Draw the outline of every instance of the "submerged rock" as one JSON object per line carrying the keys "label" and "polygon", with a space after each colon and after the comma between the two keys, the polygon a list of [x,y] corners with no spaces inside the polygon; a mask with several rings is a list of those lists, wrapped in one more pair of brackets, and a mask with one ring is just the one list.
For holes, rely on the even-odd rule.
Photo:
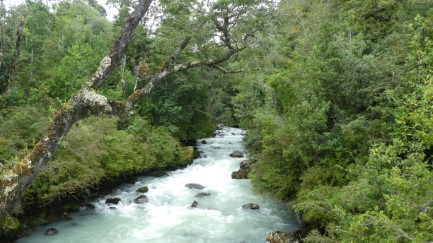
{"label": "submerged rock", "polygon": [[235,151],[231,153],[230,156],[230,157],[237,158],[243,158],[244,156],[245,155],[241,152],[239,151]]}
{"label": "submerged rock", "polygon": [[205,187],[199,184],[195,183],[189,183],[184,186],[190,189],[194,189],[201,190],[205,188]]}
{"label": "submerged rock", "polygon": [[261,208],[260,207],[258,204],[254,203],[249,203],[242,206],[243,209],[257,210]]}
{"label": "submerged rock", "polygon": [[105,200],[107,201],[104,203],[109,204],[114,204],[116,205],[122,200],[118,197],[111,197]]}
{"label": "submerged rock", "polygon": [[207,144],[207,141],[206,140],[202,140],[201,143],[203,144]]}
{"label": "submerged rock", "polygon": [[247,179],[248,177],[248,173],[252,171],[251,170],[250,162],[247,160],[240,163],[240,169],[237,171],[232,172],[231,177],[233,179]]}
{"label": "submerged rock", "polygon": [[144,195],[140,195],[133,200],[134,202],[134,203],[138,204],[142,204],[150,202],[149,201],[149,199]]}
{"label": "submerged rock", "polygon": [[195,195],[196,198],[209,196],[212,194],[208,192],[200,192]]}
{"label": "submerged rock", "polygon": [[140,188],[136,190],[136,192],[143,193],[149,192],[147,191],[149,190],[148,186],[142,186],[144,187],[140,187]]}
{"label": "submerged rock", "polygon": [[289,235],[283,232],[280,231],[270,232],[266,239],[266,242],[273,243],[292,243],[299,242]]}
{"label": "submerged rock", "polygon": [[50,228],[46,230],[45,234],[48,235],[54,235],[58,233],[58,230],[54,228]]}

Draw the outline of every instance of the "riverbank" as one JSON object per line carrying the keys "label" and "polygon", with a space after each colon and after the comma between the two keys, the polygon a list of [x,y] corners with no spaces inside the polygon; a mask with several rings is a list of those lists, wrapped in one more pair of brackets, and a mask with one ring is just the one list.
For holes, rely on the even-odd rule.
{"label": "riverbank", "polygon": [[25,234],[36,226],[64,219],[68,220],[70,212],[76,212],[86,202],[100,195],[107,194],[120,184],[133,181],[140,175],[154,173],[159,170],[179,168],[191,163],[194,156],[194,148],[190,146],[184,146],[179,142],[164,128],[151,126],[140,120],[136,121],[124,130],[117,129],[115,119],[107,117],[99,117],[85,120],[77,126],[73,128],[53,160],[44,171],[40,173],[22,199],[17,215],[8,215],[0,219],[0,242],[7,242]]}

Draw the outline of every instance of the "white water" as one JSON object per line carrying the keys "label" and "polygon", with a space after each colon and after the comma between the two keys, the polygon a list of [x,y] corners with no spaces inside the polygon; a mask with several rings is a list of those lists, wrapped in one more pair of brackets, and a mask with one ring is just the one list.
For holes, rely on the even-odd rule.
{"label": "white water", "polygon": [[[242,130],[233,128],[223,128],[223,135],[206,139],[207,144],[203,144],[199,141],[198,149],[202,156],[186,168],[170,172],[168,176],[158,178],[146,176],[141,178],[134,184],[125,185],[120,187],[112,194],[94,201],[95,209],[83,209],[77,213],[71,214],[73,220],[59,222],[39,227],[32,235],[19,239],[16,243],[48,243],[52,242],[67,243],[125,242],[129,243],[140,242],[156,242],[160,243],[177,242],[181,243],[185,242],[265,242],[266,237],[269,232],[278,230],[286,232],[292,232],[297,228],[297,224],[284,205],[267,198],[253,194],[251,185],[249,180],[231,180],[231,173],[239,168],[239,164],[246,158],[232,158],[228,155],[235,150],[244,151],[242,144],[243,134]],[[135,191],[146,184],[150,189],[146,194],[150,203],[140,205],[133,203],[133,199],[140,194]],[[123,200],[111,210],[105,203],[105,199],[111,196],[118,196]],[[260,204],[260,210],[243,210],[241,206],[250,202]],[[206,187],[201,191],[185,188],[186,183],[197,183]],[[47,229],[53,227],[58,230],[58,234],[50,236],[44,234]],[[212,193],[207,197],[194,197],[200,191]],[[198,203],[198,208],[189,207],[195,199]]]}

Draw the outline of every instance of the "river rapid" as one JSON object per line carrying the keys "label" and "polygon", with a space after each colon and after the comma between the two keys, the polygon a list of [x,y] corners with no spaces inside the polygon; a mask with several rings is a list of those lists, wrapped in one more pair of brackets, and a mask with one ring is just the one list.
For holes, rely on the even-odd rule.
{"label": "river rapid", "polygon": [[[253,193],[250,181],[245,179],[239,180],[231,179],[231,173],[239,169],[239,164],[247,158],[231,158],[229,154],[236,150],[243,152],[243,133],[241,129],[224,127],[217,136],[198,141],[198,149],[201,156],[186,168],[168,172],[166,176],[160,177],[144,176],[139,178],[135,184],[126,184],[119,187],[111,194],[94,200],[95,209],[82,208],[79,212],[71,214],[72,220],[62,221],[39,227],[29,236],[18,240],[17,243],[67,243],[125,242],[129,243],[142,242],[175,243],[192,242],[225,242],[229,243],[238,242],[265,242],[266,235],[272,231],[293,232],[298,226],[295,219],[288,211],[284,204]],[[145,204],[136,204],[132,201],[141,193],[135,191],[142,186],[149,186],[149,191],[145,194],[150,201]],[[107,205],[104,200],[113,196],[121,197],[121,201],[116,205]],[[260,205],[260,210],[245,210],[241,206],[248,203],[256,203]],[[197,183],[204,186],[204,190],[190,189],[184,186],[189,183]],[[54,228],[59,231],[54,235],[44,235],[47,228]],[[197,197],[198,192],[209,192],[209,196]],[[199,202],[196,208],[191,207],[193,201]]]}

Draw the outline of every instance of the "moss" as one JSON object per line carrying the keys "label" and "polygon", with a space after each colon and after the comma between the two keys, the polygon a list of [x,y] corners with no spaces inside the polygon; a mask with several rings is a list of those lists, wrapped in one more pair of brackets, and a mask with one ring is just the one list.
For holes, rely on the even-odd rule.
{"label": "moss", "polygon": [[194,147],[190,146],[185,146],[187,147],[181,147],[179,150],[178,159],[179,165],[185,165],[189,164],[193,161],[194,155]]}
{"label": "moss", "polygon": [[5,240],[11,240],[15,238],[18,233],[21,229],[21,225],[20,221],[16,218],[12,216],[8,215],[5,216],[1,217],[0,218],[0,239]]}
{"label": "moss", "polygon": [[45,145],[42,141],[39,141],[35,146],[32,152],[29,156],[27,160],[31,162],[34,162],[37,158],[41,158],[46,150],[47,152],[47,149]]}
{"label": "moss", "polygon": [[31,174],[32,172],[31,168],[29,168],[29,167],[26,163],[22,162],[16,162],[13,167],[13,169],[12,169],[14,173],[19,174]]}
{"label": "moss", "polygon": [[133,92],[128,98],[128,102],[132,104],[136,103],[141,97],[140,90],[137,90]]}

